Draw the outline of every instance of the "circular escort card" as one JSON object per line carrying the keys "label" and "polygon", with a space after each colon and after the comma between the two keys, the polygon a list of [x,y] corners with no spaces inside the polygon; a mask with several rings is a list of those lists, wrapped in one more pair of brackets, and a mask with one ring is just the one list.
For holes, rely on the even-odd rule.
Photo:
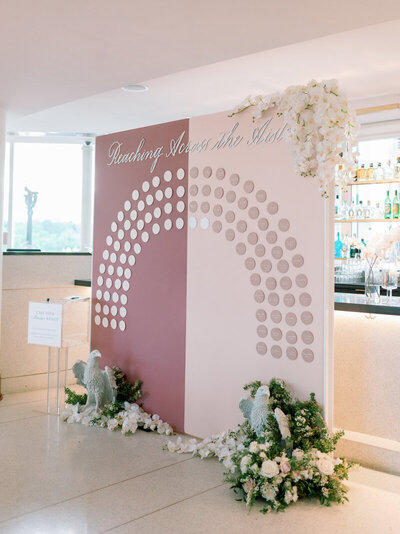
{"label": "circular escort card", "polygon": [[239,184],[239,175],[237,174],[232,174],[230,177],[230,181],[231,185],[236,186]]}
{"label": "circular escort card", "polygon": [[286,354],[289,359],[292,360],[293,360],[297,359],[298,355],[298,352],[296,348],[294,347],[288,347],[286,350]]}
{"label": "circular escort card", "polygon": [[280,346],[276,345],[273,345],[271,349],[271,355],[275,358],[279,359],[282,355],[282,350]]}
{"label": "circular escort card", "polygon": [[273,310],[271,313],[271,319],[275,324],[280,323],[282,319],[282,315],[280,311],[278,310]]}
{"label": "circular escort card", "polygon": [[218,168],[216,172],[216,176],[218,180],[220,180],[224,179],[226,173],[224,168]]}
{"label": "circular escort card", "polygon": [[208,166],[203,169],[203,176],[206,178],[210,178],[212,173],[212,171],[211,167]]}
{"label": "circular escort card", "polygon": [[199,171],[197,167],[192,167],[190,171],[190,174],[191,178],[195,178],[194,179],[198,177]]}
{"label": "circular escort card", "polygon": [[266,311],[262,309],[258,309],[256,313],[256,317],[258,321],[263,322],[266,320],[267,316]]}
{"label": "circular escort card", "polygon": [[308,349],[304,349],[302,352],[302,357],[304,360],[305,361],[309,363],[313,361],[314,359],[314,354],[312,350]]}

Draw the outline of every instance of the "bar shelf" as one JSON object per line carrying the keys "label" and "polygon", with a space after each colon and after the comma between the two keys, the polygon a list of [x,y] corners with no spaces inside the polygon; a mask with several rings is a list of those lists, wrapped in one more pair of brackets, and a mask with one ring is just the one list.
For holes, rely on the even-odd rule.
{"label": "bar shelf", "polygon": [[386,223],[395,222],[400,222],[400,218],[392,218],[388,219],[382,218],[378,219],[369,218],[365,219],[335,219],[335,223],[339,224],[348,223],[346,224],[353,223],[364,223],[368,222],[372,223],[379,222],[388,222]]}
{"label": "bar shelf", "polygon": [[346,184],[349,186],[366,185],[387,184],[400,183],[400,179],[384,179],[380,180],[366,180],[354,181],[350,183]]}

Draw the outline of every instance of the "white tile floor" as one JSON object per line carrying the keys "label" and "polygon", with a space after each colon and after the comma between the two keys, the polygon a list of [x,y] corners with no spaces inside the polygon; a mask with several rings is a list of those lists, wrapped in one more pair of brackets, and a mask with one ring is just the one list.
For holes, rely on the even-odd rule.
{"label": "white tile floor", "polygon": [[254,532],[277,534],[293,532],[297,534],[332,533],[371,534],[400,533],[400,478],[364,469],[352,474],[350,484],[350,502],[343,506],[323,507],[316,502],[301,502],[291,506],[285,513],[263,516],[255,508],[249,515],[243,504],[236,502],[231,492],[222,479],[222,466],[213,460],[205,460],[164,452],[162,446],[168,438],[143,432],[126,437],[120,433],[78,425],[66,425],[58,417],[46,415],[45,392],[34,392],[7,396],[0,403],[0,533],[77,534],[111,532],[121,534],[239,533]]}

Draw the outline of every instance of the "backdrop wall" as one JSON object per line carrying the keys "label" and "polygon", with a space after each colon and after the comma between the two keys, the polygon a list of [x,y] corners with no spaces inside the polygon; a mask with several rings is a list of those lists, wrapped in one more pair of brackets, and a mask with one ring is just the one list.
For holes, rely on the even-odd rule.
{"label": "backdrop wall", "polygon": [[240,419],[238,404],[244,383],[257,379],[267,381],[273,377],[282,377],[302,397],[314,391],[319,401],[323,400],[324,368],[324,254],[323,201],[314,183],[298,176],[293,169],[289,149],[282,137],[287,125],[271,113],[255,124],[248,115],[231,118],[221,113],[101,137],[97,140],[94,250],[92,347],[103,352],[103,363],[119,365],[131,378],[140,377],[144,382],[144,406],[168,421],[178,430],[201,437],[234,426]]}

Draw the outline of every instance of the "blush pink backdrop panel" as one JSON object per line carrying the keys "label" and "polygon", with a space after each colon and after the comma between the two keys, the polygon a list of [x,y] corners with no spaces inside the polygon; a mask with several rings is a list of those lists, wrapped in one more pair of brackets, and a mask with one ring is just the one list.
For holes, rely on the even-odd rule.
{"label": "blush pink backdrop panel", "polygon": [[227,112],[190,119],[190,139],[211,138],[207,150],[189,155],[189,178],[188,263],[185,428],[187,433],[203,437],[235,426],[242,418],[238,405],[245,383],[255,380],[266,382],[275,377],[284,379],[297,396],[307,398],[314,391],[319,402],[323,403],[324,365],[324,203],[314,182],[301,177],[294,171],[288,144],[281,138],[285,123],[273,114],[267,114],[254,124],[249,113],[229,118]]}
{"label": "blush pink backdrop panel", "polygon": [[186,300],[187,228],[185,217],[187,197],[187,155],[183,153],[170,158],[160,157],[153,172],[150,170],[156,158],[123,162],[110,158],[110,153],[119,145],[121,154],[153,150],[183,133],[182,142],[188,138],[188,121],[185,120],[99,137],[96,146],[96,175],[93,262],[92,349],[99,349],[102,354],[101,365],[118,365],[131,381],[139,377],[143,382],[143,408],[159,415],[179,431],[184,430]]}

